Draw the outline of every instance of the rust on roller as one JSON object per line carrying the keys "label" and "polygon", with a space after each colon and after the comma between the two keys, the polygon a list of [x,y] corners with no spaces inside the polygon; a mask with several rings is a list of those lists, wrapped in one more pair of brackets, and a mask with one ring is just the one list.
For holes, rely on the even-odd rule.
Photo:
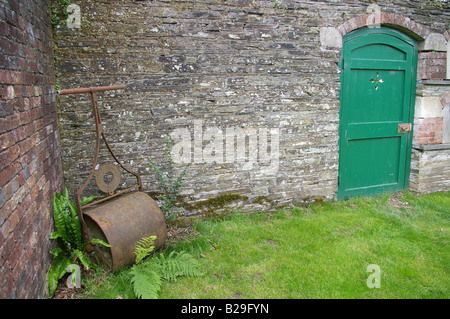
{"label": "rust on roller", "polygon": [[91,230],[96,233],[95,228],[99,228],[103,233],[97,237],[105,237],[106,241],[112,246],[109,254],[106,248],[103,249],[103,263],[107,264],[111,263],[113,271],[125,266],[135,263],[134,249],[138,241],[144,237],[156,235],[155,250],[159,249],[164,245],[167,235],[167,230],[164,216],[155,201],[143,192],[134,192],[122,196],[118,198],[102,204],[97,207],[88,209],[84,211],[84,215],[90,219],[89,225]]}

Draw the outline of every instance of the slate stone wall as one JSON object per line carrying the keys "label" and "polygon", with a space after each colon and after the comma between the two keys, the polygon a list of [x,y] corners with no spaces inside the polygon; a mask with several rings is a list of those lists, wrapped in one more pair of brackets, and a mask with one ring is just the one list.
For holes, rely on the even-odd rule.
{"label": "slate stone wall", "polygon": [[441,191],[448,191],[450,188],[450,167],[449,163],[450,155],[450,144],[445,144],[440,147],[436,145],[430,145],[412,148],[412,160],[410,184],[411,190],[418,193],[429,193]]}
{"label": "slate stone wall", "polygon": [[[240,194],[233,207],[270,208],[334,199],[338,184],[338,147],[339,107],[341,35],[367,24],[367,8],[373,1],[290,1],[225,0],[177,1],[76,1],[81,10],[81,28],[69,28],[61,24],[56,30],[55,47],[58,61],[57,76],[60,89],[125,83],[125,90],[98,94],[106,133],[118,157],[142,175],[145,190],[156,195],[159,189],[154,172],[149,168],[148,157],[164,162],[164,137],[175,132],[178,151],[182,148],[185,162],[190,163],[182,193],[186,206],[192,208],[194,204],[225,194]],[[83,183],[89,172],[95,146],[95,135],[89,96],[73,95],[59,97],[59,108],[65,177],[72,193]],[[427,6],[425,1],[377,1],[383,13],[381,24],[398,28],[423,41],[430,33],[443,34],[448,29],[449,11]],[[255,137],[258,151],[273,142],[273,150],[279,150],[279,155],[264,162],[249,145],[244,152],[237,146],[228,150],[226,136],[244,132],[248,144]],[[421,74],[426,74],[427,63],[436,68],[433,77],[438,77],[445,69],[428,61],[431,53],[423,57]],[[93,183],[87,190],[87,194],[96,193]],[[190,134],[189,142],[179,137]],[[106,153],[102,151],[101,160],[107,160]],[[442,53],[436,53],[445,64]],[[183,164],[176,164],[179,173]]]}

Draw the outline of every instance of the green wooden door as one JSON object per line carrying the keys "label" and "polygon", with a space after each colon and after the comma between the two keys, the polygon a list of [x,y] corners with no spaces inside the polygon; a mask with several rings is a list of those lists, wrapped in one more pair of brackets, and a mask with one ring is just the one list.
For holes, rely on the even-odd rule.
{"label": "green wooden door", "polygon": [[387,28],[364,28],[346,35],[343,42],[343,58],[341,62],[341,86],[339,182],[338,199],[345,199],[351,197],[399,191],[408,187],[412,137],[412,127],[414,112],[415,91],[417,60],[417,42],[400,32]]}

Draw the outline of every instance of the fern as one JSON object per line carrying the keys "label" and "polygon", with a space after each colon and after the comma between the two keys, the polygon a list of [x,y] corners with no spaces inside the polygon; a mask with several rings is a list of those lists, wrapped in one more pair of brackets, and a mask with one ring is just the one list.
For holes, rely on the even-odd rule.
{"label": "fern", "polygon": [[150,237],[145,237],[138,241],[136,245],[134,253],[136,257],[136,259],[135,263],[137,264],[139,263],[153,251],[155,247],[154,245],[154,241],[155,241],[157,237],[155,236],[148,236]]}
{"label": "fern", "polygon": [[178,277],[195,277],[203,275],[198,269],[198,265],[193,256],[187,253],[183,252],[178,253],[173,251],[167,256],[162,253],[144,261],[141,260],[150,254],[154,248],[154,241],[157,236],[151,236],[142,239],[138,242],[135,248],[136,260],[136,264],[131,268],[130,273],[132,277],[131,281],[133,285],[135,294],[138,298],[151,299],[157,299],[163,280],[172,281],[176,281]]}
{"label": "fern", "polygon": [[163,173],[155,161],[150,158],[148,158],[151,167],[154,171],[162,192],[160,199],[162,200],[161,209],[168,220],[175,220],[180,214],[180,208],[176,207],[177,199],[185,177],[187,169],[189,165],[186,166],[175,180],[175,164],[172,155],[173,143],[170,137],[166,137],[165,141],[166,145],[165,152],[167,164],[167,172]]}
{"label": "fern", "polygon": [[66,226],[66,224],[63,213],[63,210],[61,206],[61,203],[56,195],[53,195],[53,199],[52,204],[54,221],[55,225],[56,231],[51,234],[51,239],[61,238],[64,247],[68,247],[69,245],[70,240],[68,236],[68,232]]}
{"label": "fern", "polygon": [[167,258],[164,254],[160,254],[159,258],[155,258],[155,263],[157,263],[159,268],[161,272],[161,276],[166,280],[171,281],[176,281],[178,277],[184,276],[185,277],[197,277],[203,275],[198,269],[198,264],[196,260],[189,254],[185,252],[177,253],[172,251]]}
{"label": "fern", "polygon": [[[65,188],[62,194],[58,192],[53,196],[52,207],[56,231],[51,234],[51,238],[54,239],[60,238],[63,244],[61,248],[67,252],[77,249],[82,250],[83,246],[82,241],[82,231],[77,209],[70,200],[67,188]],[[82,199],[82,202],[88,202],[96,197],[91,196],[91,197]]]}
{"label": "fern", "polygon": [[81,248],[82,246],[82,235],[81,224],[80,224],[78,215],[77,210],[70,200],[67,200],[67,205],[69,209],[70,224],[71,230],[72,239],[74,243],[77,248]]}
{"label": "fern", "polygon": [[[82,231],[77,209],[70,200],[67,188],[65,188],[63,193],[56,193],[53,197],[52,204],[54,221],[56,230],[50,234],[50,239],[60,239],[60,247],[50,251],[55,257],[49,273],[49,295],[53,296],[55,290],[59,279],[63,277],[66,272],[67,265],[72,264],[77,260],[81,262],[84,268],[88,269],[95,266],[89,259],[84,250],[88,243],[94,243],[101,244],[108,247],[112,247],[109,244],[99,239],[92,239],[90,242],[82,243]],[[87,203],[95,198],[95,196],[81,199],[82,203]]]}
{"label": "fern", "polygon": [[131,270],[132,277],[131,281],[132,281],[135,293],[138,298],[149,299],[158,299],[158,293],[161,287],[162,282],[161,277],[157,272],[148,267],[144,264],[134,266]]}

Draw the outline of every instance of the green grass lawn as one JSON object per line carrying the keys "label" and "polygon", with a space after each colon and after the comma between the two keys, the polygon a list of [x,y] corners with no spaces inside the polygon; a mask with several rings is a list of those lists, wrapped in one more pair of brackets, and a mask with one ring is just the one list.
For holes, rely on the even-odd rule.
{"label": "green grass lawn", "polygon": [[[407,193],[401,193],[393,196],[381,196],[373,198],[359,198],[343,202],[336,202],[270,213],[235,213],[218,220],[199,221],[194,226],[193,234],[183,241],[169,242],[167,250],[187,251],[197,257],[203,276],[194,278],[181,278],[175,282],[165,282],[160,292],[160,298],[324,298],[450,298],[450,253],[448,245],[450,222],[450,193],[440,193],[418,196]],[[113,275],[98,274],[85,281],[84,298],[134,298],[129,275],[126,269]],[[372,272],[367,272],[367,267],[372,264],[378,265],[381,271],[379,288],[368,288],[367,281]]]}

